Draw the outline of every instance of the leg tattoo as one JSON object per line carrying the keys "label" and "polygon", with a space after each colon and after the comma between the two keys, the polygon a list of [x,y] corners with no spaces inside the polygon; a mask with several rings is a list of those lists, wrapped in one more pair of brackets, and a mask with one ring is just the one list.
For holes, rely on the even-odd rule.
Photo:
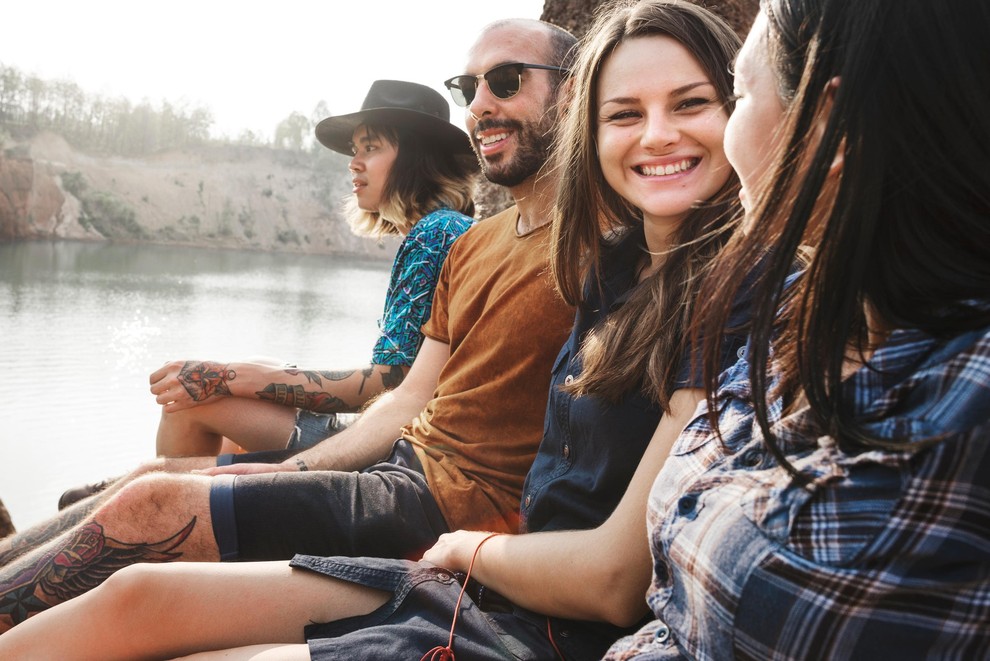
{"label": "leg tattoo", "polygon": [[87,523],[68,536],[66,542],[45,553],[37,561],[26,557],[6,576],[0,576],[0,631],[6,630],[33,615],[54,605],[80,595],[97,586],[113,573],[126,566],[140,562],[160,563],[174,561],[181,557],[182,553],[174,550],[188,538],[196,523],[195,516],[185,527],[170,537],[158,542],[128,543],[106,536],[102,525],[94,521]]}
{"label": "leg tattoo", "polygon": [[79,523],[93,510],[99,505],[99,499],[93,499],[93,502],[75,506],[65,510],[56,517],[6,539],[0,545],[0,567],[4,567],[25,553],[54,539]]}

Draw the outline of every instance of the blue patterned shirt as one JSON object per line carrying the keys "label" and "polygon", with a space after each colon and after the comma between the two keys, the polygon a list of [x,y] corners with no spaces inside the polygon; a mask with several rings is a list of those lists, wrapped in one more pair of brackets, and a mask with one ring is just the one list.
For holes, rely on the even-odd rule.
{"label": "blue patterned shirt", "polygon": [[990,658],[990,333],[989,329],[939,342],[916,331],[897,331],[848,382],[849,402],[858,420],[877,438],[903,443],[901,449],[846,452],[817,424],[807,407],[782,419],[779,403],[770,410],[774,429],[789,460],[812,480],[808,487],[797,486],[766,452],[749,403],[748,365],[743,359],[725,375],[719,396],[724,445],[716,440],[705,418],[705,405],[679,438],[651,493],[647,517],[655,571],[647,601],[658,619],[613,646],[606,659],[763,659]]}
{"label": "blue patterned shirt", "polygon": [[421,328],[430,315],[435,287],[445,259],[455,239],[472,226],[474,219],[449,209],[440,209],[430,213],[415,224],[400,245],[393,264],[383,315],[379,322],[380,334],[373,350],[372,364],[411,366],[423,341]]}

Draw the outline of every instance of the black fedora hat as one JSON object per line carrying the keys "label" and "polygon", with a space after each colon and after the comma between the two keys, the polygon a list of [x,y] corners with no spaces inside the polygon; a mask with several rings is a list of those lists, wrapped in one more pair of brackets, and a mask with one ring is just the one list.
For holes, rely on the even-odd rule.
{"label": "black fedora hat", "polygon": [[348,114],[328,117],[317,123],[315,134],[320,143],[334,151],[350,155],[353,132],[359,125],[366,123],[385,125],[409,126],[430,135],[430,143],[454,153],[471,153],[472,149],[467,134],[449,122],[449,106],[444,97],[436,91],[424,85],[399,80],[378,80],[373,82],[365,98],[360,111]]}

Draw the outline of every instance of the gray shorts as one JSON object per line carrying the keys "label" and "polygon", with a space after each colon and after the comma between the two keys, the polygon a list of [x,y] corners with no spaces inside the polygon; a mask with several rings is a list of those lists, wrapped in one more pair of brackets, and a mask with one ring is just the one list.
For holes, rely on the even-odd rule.
{"label": "gray shorts", "polygon": [[[406,558],[419,558],[448,527],[428,486],[419,461],[408,442],[399,440],[387,460],[360,472],[323,471],[283,472],[237,476],[226,475],[213,478],[209,498],[213,530],[222,561],[288,560],[298,553]],[[250,453],[233,456],[235,462],[280,461],[290,450],[265,453]]]}
{"label": "gray shorts", "polygon": [[[427,563],[388,559],[297,556],[290,563],[293,567],[305,569],[348,582],[393,593],[391,601],[369,614],[329,623],[305,626],[305,634],[313,661],[333,659],[418,659],[437,646],[446,646],[463,577]],[[494,600],[490,605],[483,598],[480,606],[466,591],[457,620],[453,649],[458,661],[485,660],[552,660],[558,658],[547,634],[547,618],[513,606],[503,599]],[[559,627],[554,620],[552,635],[568,659],[599,659],[611,640],[601,648],[585,649],[583,644],[573,657],[567,639],[573,634],[571,629]]]}
{"label": "gray shorts", "polygon": [[359,415],[350,413],[326,414],[315,413],[307,410],[299,409],[296,415],[295,426],[287,442],[286,448],[296,450],[306,449],[315,445],[321,441],[340,432],[352,423]]}

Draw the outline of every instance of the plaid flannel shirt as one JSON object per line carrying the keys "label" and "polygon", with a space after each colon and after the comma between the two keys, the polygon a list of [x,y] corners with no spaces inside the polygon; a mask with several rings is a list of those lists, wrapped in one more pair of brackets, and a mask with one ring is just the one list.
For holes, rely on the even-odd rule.
{"label": "plaid flannel shirt", "polygon": [[808,487],[799,487],[765,450],[749,404],[748,366],[743,359],[724,376],[719,399],[724,445],[717,442],[706,421],[704,404],[679,438],[651,493],[648,516],[655,575],[647,600],[658,619],[613,646],[606,659],[665,659],[685,657],[719,659],[897,658],[990,659],[990,329],[940,342],[913,331],[898,331],[849,382],[846,393],[857,417],[877,437],[904,443],[902,450],[848,453],[819,428],[807,408],[782,419],[779,403],[770,408],[775,431],[790,462],[812,479]]}

